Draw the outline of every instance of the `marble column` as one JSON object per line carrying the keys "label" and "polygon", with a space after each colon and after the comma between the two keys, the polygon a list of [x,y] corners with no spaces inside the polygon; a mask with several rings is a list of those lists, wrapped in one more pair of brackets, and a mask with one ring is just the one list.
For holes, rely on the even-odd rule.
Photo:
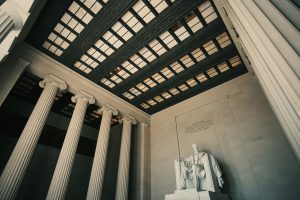
{"label": "marble column", "polygon": [[77,147],[80,136],[81,130],[84,120],[86,110],[89,104],[95,103],[95,99],[89,94],[83,91],[81,91],[72,97],[72,102],[76,103],[72,117],[70,122],[60,154],[57,163],[51,182],[46,199],[49,200],[53,200],[64,199],[67,188],[70,175],[73,163],[75,158],[76,152]]}
{"label": "marble column", "polygon": [[1,43],[10,31],[14,29],[18,29],[22,27],[23,25],[23,21],[21,16],[16,8],[16,4],[12,1],[5,1],[0,7],[0,43]]}
{"label": "marble column", "polygon": [[98,136],[96,149],[95,152],[92,169],[88,188],[87,197],[88,200],[96,200],[101,199],[101,195],[104,175],[106,161],[107,153],[111,124],[111,120],[113,115],[117,115],[118,113],[117,109],[109,105],[106,105],[99,110],[102,115],[101,124]]}
{"label": "marble column", "polygon": [[[299,33],[293,24],[289,23],[289,20],[273,5],[271,1],[247,0],[213,0],[229,31],[233,29],[238,33],[238,37],[235,42],[237,46],[242,46],[250,62],[254,72],[278,120],[300,162],[300,92],[299,88],[300,82],[300,67],[299,69],[300,58],[298,52],[300,52],[300,45],[294,41],[299,41],[300,37]],[[234,34],[232,38],[236,37]],[[246,59],[244,62],[247,63]]]}
{"label": "marble column", "polygon": [[138,184],[136,187],[137,191],[137,199],[146,199],[147,197],[147,185],[148,179],[147,181],[148,173],[148,167],[147,163],[149,159],[148,156],[149,138],[149,132],[148,128],[149,126],[146,122],[141,122],[139,128],[138,135],[139,133],[139,140],[138,163],[138,168],[139,172],[138,175],[139,179],[138,180]]}
{"label": "marble column", "polygon": [[119,161],[118,174],[117,178],[116,195],[115,199],[118,200],[127,200],[128,196],[129,170],[130,158],[130,154],[131,138],[132,124],[137,124],[137,121],[132,117],[128,115],[125,115],[120,121],[120,123],[123,123],[122,135],[120,152]]}
{"label": "marble column", "polygon": [[52,75],[47,75],[44,80],[38,84],[44,89],[32,112],[14,149],[2,173],[0,180],[0,199],[6,200],[15,198],[19,188],[32,156],[34,151],[36,147],[41,133],[53,103],[56,95],[58,91],[65,90],[67,87],[66,83],[60,79]]}

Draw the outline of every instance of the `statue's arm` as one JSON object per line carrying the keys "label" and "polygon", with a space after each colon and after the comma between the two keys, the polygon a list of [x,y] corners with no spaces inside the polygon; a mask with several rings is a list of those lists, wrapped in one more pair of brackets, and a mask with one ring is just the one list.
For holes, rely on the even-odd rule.
{"label": "statue's arm", "polygon": [[218,180],[219,185],[222,189],[222,187],[224,183],[222,176],[222,172],[217,162],[213,156],[211,155],[210,155],[212,167],[216,176]]}

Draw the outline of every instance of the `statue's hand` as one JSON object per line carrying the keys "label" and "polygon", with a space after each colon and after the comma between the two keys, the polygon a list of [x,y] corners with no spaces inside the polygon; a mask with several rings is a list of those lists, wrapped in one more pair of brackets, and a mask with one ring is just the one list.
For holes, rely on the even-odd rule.
{"label": "statue's hand", "polygon": [[224,181],[221,176],[218,180],[219,184],[219,185],[222,189],[223,183],[224,185]]}

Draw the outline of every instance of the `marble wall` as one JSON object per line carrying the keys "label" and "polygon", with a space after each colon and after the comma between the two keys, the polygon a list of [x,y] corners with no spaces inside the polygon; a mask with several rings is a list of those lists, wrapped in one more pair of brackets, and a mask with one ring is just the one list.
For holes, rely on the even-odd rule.
{"label": "marble wall", "polygon": [[275,116],[256,79],[250,73],[240,77],[153,115],[151,119],[150,135],[151,139],[151,198],[156,200],[163,199],[165,194],[173,193],[175,189],[174,159],[192,154],[192,143],[199,143],[199,149],[212,153],[219,162],[224,174],[225,183],[224,192],[229,193],[233,200],[277,200],[288,199],[295,200],[300,198],[300,166]]}

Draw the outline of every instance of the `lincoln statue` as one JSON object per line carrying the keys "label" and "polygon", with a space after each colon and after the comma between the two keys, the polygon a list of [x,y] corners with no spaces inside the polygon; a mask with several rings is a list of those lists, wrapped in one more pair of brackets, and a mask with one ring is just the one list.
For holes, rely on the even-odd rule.
{"label": "lincoln statue", "polygon": [[211,155],[205,152],[200,152],[196,144],[192,144],[194,154],[186,158],[175,160],[175,164],[176,180],[177,190],[181,190],[194,188],[198,191],[205,191],[218,192],[222,187],[224,183],[222,177],[222,173],[218,164],[215,158]]}

